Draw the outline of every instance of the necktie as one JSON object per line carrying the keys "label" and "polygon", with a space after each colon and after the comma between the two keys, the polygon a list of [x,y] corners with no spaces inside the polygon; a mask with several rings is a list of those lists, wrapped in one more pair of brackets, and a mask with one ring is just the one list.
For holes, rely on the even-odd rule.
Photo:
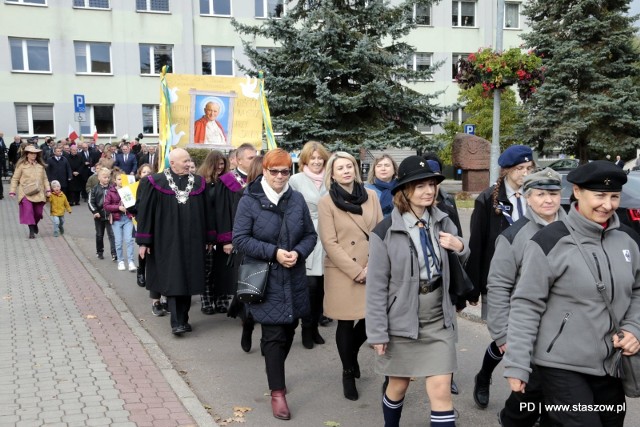
{"label": "necktie", "polygon": [[85,151],[85,157],[88,161],[89,158],[89,156],[88,152]]}
{"label": "necktie", "polygon": [[149,163],[152,165],[153,165],[153,161],[154,157],[152,154],[149,159]]}
{"label": "necktie", "polygon": [[522,203],[521,198],[521,194],[518,192],[515,193],[517,207],[518,215],[518,219],[523,217],[524,216]]}
{"label": "necktie", "polygon": [[125,164],[127,161],[128,155],[125,154],[124,159]]}
{"label": "necktie", "polygon": [[428,224],[423,218],[416,223],[419,228],[421,244],[422,249],[425,260],[426,268],[429,281],[432,275],[431,272],[431,266],[430,257],[433,261],[433,265],[435,266],[436,272],[439,276],[441,272],[440,266],[437,257],[435,256],[435,252],[429,233]]}

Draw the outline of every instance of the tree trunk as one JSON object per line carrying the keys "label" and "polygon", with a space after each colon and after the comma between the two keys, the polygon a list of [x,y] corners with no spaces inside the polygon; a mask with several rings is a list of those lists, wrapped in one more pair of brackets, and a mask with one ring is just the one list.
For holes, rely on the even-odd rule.
{"label": "tree trunk", "polygon": [[589,143],[586,135],[582,133],[577,134],[576,149],[576,153],[581,166],[582,165],[588,163],[589,159]]}

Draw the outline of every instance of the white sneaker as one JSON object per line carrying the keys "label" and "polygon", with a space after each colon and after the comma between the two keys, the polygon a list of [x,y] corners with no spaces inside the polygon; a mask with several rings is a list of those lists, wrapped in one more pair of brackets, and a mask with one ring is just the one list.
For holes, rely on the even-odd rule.
{"label": "white sneaker", "polygon": [[125,265],[124,261],[119,261],[118,264],[118,270],[123,271],[125,270]]}
{"label": "white sneaker", "polygon": [[137,268],[134,262],[130,261],[128,265],[128,270],[132,272],[137,271]]}

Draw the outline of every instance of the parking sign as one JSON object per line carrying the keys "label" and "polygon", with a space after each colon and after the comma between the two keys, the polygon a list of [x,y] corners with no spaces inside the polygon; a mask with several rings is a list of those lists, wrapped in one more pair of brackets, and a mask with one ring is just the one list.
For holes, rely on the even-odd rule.
{"label": "parking sign", "polygon": [[472,135],[475,135],[475,127],[477,127],[473,124],[466,124],[468,125],[464,125],[464,133]]}
{"label": "parking sign", "polygon": [[77,113],[85,113],[86,111],[85,99],[84,95],[78,94],[74,94],[74,112]]}

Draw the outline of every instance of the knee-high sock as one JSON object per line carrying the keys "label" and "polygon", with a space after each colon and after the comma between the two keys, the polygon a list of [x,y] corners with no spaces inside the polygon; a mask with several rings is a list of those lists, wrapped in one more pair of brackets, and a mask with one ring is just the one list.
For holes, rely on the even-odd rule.
{"label": "knee-high sock", "polygon": [[385,392],[382,401],[382,407],[385,424],[384,423],[385,427],[399,427],[399,424],[403,407],[404,398],[397,401],[394,401],[388,398]]}

